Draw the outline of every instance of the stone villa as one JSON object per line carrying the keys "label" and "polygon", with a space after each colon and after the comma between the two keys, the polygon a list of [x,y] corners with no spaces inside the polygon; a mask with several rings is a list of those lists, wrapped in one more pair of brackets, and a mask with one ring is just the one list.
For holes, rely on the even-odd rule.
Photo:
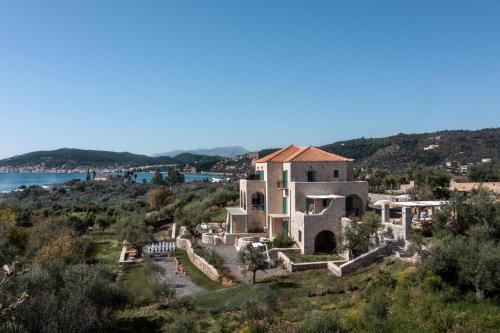
{"label": "stone villa", "polygon": [[291,145],[255,161],[255,174],[252,180],[240,180],[240,207],[227,208],[226,233],[231,234],[265,233],[271,240],[279,234],[287,234],[296,241],[304,255],[331,251],[336,248],[337,237],[341,231],[341,217],[362,214],[367,206],[368,196],[368,183],[363,181],[353,181],[352,170],[352,159],[332,154],[314,147],[301,147]]}

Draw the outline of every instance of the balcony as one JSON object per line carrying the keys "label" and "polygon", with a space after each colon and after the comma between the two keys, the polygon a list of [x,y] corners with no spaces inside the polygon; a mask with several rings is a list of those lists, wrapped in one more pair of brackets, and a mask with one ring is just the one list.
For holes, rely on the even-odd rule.
{"label": "balcony", "polygon": [[278,181],[277,183],[277,187],[280,189],[288,189],[288,181],[284,180],[286,181],[281,180],[283,181]]}

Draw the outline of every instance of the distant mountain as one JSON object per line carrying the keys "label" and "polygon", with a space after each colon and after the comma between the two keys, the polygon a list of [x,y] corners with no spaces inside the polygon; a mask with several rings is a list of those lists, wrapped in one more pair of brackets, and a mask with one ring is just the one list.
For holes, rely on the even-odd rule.
{"label": "distant mountain", "polygon": [[320,147],[324,150],[354,159],[354,163],[358,166],[394,169],[408,166],[413,163],[428,165],[439,165],[448,161],[463,164],[480,162],[484,157],[497,161],[500,157],[500,128],[493,128],[473,131],[463,130],[448,130],[430,133],[414,134],[402,134],[381,138],[364,138],[342,141]]}
{"label": "distant mountain", "polygon": [[167,156],[155,157],[134,154],[127,152],[118,152],[74,149],[64,148],[51,151],[37,151],[0,160],[0,167],[24,167],[62,168],[69,169],[80,167],[96,168],[117,167],[131,167],[159,165],[195,164],[198,162],[206,163],[219,161],[223,157],[217,157],[201,155],[195,155],[187,153],[179,155],[176,158]]}
{"label": "distant mountain", "polygon": [[217,156],[212,156],[199,154],[189,153],[182,153],[175,156],[174,159],[181,161],[184,163],[189,164],[206,163],[223,160],[224,158],[225,157]]}
{"label": "distant mountain", "polygon": [[166,156],[174,157],[184,153],[189,153],[197,155],[219,156],[224,157],[233,157],[244,154],[249,152],[248,150],[240,146],[229,146],[227,147],[219,147],[208,149],[181,150],[176,150],[169,152],[161,153],[152,155],[155,157]]}

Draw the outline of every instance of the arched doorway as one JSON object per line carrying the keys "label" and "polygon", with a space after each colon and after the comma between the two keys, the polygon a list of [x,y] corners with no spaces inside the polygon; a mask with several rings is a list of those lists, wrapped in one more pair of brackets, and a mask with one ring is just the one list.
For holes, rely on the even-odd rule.
{"label": "arched doorway", "polygon": [[358,196],[353,194],[346,197],[346,216],[350,216],[352,215],[357,216],[363,213],[364,211],[363,202],[361,198]]}
{"label": "arched doorway", "polygon": [[261,211],[265,211],[265,195],[261,192],[256,192],[252,194],[251,202],[252,206],[252,209]]}
{"label": "arched doorway", "polygon": [[336,246],[336,241],[334,233],[328,230],[325,230],[320,232],[316,235],[314,244],[315,252],[316,253],[331,253],[335,250]]}

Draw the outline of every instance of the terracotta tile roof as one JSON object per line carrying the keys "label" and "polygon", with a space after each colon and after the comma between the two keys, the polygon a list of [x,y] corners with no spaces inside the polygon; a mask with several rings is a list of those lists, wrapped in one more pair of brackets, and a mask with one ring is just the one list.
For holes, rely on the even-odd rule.
{"label": "terracotta tile roof", "polygon": [[275,152],[268,155],[257,160],[256,163],[275,162],[283,162],[287,159],[286,158],[300,150],[302,148],[292,144]]}
{"label": "terracotta tile roof", "polygon": [[317,148],[311,146],[307,147],[299,147],[295,145],[291,145],[262,158],[257,160],[256,163],[277,162],[321,162],[344,161],[352,161],[352,159],[347,158],[334,154],[327,152]]}

